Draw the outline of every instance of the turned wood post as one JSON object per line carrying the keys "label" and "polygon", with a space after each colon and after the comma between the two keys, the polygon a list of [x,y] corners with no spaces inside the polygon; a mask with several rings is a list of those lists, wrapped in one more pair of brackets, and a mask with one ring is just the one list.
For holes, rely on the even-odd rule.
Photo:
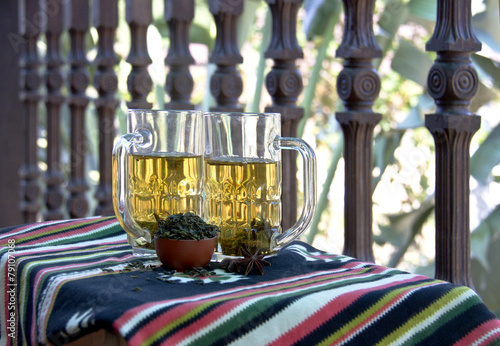
{"label": "turned wood post", "polygon": [[345,111],[336,113],[336,118],[342,127],[344,138],[345,181],[345,200],[344,211],[345,233],[344,254],[361,260],[370,262],[374,261],[372,246],[373,241],[372,228],[372,160],[373,131],[375,126],[381,119],[381,114],[372,112],[372,106],[380,91],[380,79],[372,64],[372,59],[381,56],[381,51],[376,42],[373,30],[373,22],[374,0],[343,0],[345,15],[345,25],[342,41],[335,55],[344,59],[344,67],[337,79],[337,91],[344,104]]}
{"label": "turned wood post", "polygon": [[152,104],[147,101],[147,97],[152,89],[152,80],[147,70],[147,68],[152,62],[147,50],[147,31],[148,27],[152,22],[152,4],[151,0],[126,0],[126,20],[130,28],[131,34],[131,46],[127,61],[133,66],[127,80],[128,90],[132,98],[127,104],[128,108],[141,109],[152,109]]}
{"label": "turned wood post", "polygon": [[24,156],[24,161],[19,172],[21,180],[20,185],[20,193],[21,197],[20,208],[25,223],[31,223],[37,221],[40,205],[41,187],[39,179],[40,173],[38,166],[37,142],[38,113],[37,108],[41,97],[39,91],[42,81],[39,71],[40,63],[38,56],[37,42],[40,35],[40,27],[43,20],[40,16],[42,12],[40,9],[38,0],[21,0],[19,17],[20,23],[20,33],[23,38],[25,43],[20,58],[20,98],[23,104],[23,110],[25,123],[24,134],[26,144]]}
{"label": "turned wood post", "polygon": [[72,0],[67,3],[69,7],[69,22],[70,43],[71,47],[68,60],[70,64],[69,81],[70,94],[69,97],[69,104],[71,115],[71,144],[70,167],[71,169],[68,187],[70,194],[68,201],[68,210],[71,218],[81,218],[87,216],[89,209],[89,203],[86,193],[88,186],[85,175],[86,142],[85,127],[85,118],[86,108],[89,102],[86,92],[90,78],[88,68],[89,63],[86,57],[87,50],[86,49],[85,39],[89,29],[89,0]]}
{"label": "turned wood post", "polygon": [[[265,108],[266,112],[281,113],[281,131],[283,137],[297,137],[297,126],[304,114],[303,109],[295,104],[303,88],[302,76],[296,65],[295,60],[303,58],[303,52],[297,41],[296,34],[297,14],[303,0],[266,0],[272,15],[272,32],[269,45],[265,53],[265,57],[272,59],[274,63],[266,78],[266,88],[272,99],[272,105]],[[297,221],[297,181],[296,152],[291,150],[284,150],[282,154],[282,229],[289,229]]]}
{"label": "turned wood post", "polygon": [[0,132],[0,142],[3,146],[7,144],[16,150],[4,150],[0,152],[0,162],[8,163],[9,169],[3,169],[0,181],[0,191],[2,191],[2,198],[0,198],[0,209],[2,213],[0,220],[0,228],[24,223],[21,203],[24,203],[24,194],[21,189],[21,180],[20,169],[25,161],[26,144],[25,132],[26,120],[21,96],[24,88],[21,81],[21,54],[25,46],[25,41],[20,30],[20,10],[24,5],[22,1],[0,1],[0,46],[5,48],[0,57],[0,66],[9,66],[2,70],[3,83],[0,84],[0,93],[3,99]]}
{"label": "turned wood post", "polygon": [[187,110],[194,109],[194,105],[190,103],[190,99],[194,84],[192,76],[189,69],[189,65],[195,62],[189,50],[189,28],[194,16],[194,0],[165,0],[164,17],[168,24],[170,39],[170,44],[167,56],[165,60],[165,65],[171,67],[166,78],[165,89],[170,97],[170,102],[164,106],[168,109]]}
{"label": "turned wood post", "polygon": [[118,0],[94,0],[93,5],[93,12],[94,24],[97,29],[99,38],[98,43],[98,53],[94,62],[97,67],[95,78],[95,86],[98,91],[99,96],[95,103],[98,114],[99,138],[99,169],[100,177],[99,182],[95,196],[98,202],[94,215],[114,215],[112,199],[112,169],[111,158],[115,133],[114,128],[114,115],[119,102],[115,97],[116,92],[118,88],[118,79],[113,67],[118,64],[119,60],[114,51],[115,31],[118,25]]}
{"label": "turned wood post", "polygon": [[437,56],[428,76],[428,89],[436,104],[436,113],[426,115],[425,124],[435,139],[436,161],[435,213],[436,219],[436,242],[435,277],[459,285],[473,286],[470,274],[470,229],[469,216],[470,144],[473,136],[480,126],[480,117],[469,112],[470,101],[477,91],[479,83],[478,77],[470,58],[471,53],[481,50],[481,45],[472,32],[471,21],[471,0],[438,0],[436,27],[433,34],[426,46],[427,51],[437,51]]}
{"label": "turned wood post", "polygon": [[63,30],[63,16],[64,12],[61,4],[57,2],[51,2],[50,14],[48,17],[45,36],[47,44],[45,82],[47,93],[46,97],[47,121],[47,170],[45,174],[46,190],[44,196],[46,209],[43,214],[45,220],[57,220],[65,218],[62,209],[64,198],[64,194],[62,189],[62,185],[65,179],[61,170],[60,153],[61,149],[60,116],[61,107],[64,101],[64,97],[62,94],[62,88],[64,84],[64,76],[61,68],[64,63],[61,53],[60,41]]}
{"label": "turned wood post", "polygon": [[243,58],[240,53],[237,40],[237,26],[238,20],[243,11],[243,0],[209,0],[209,7],[210,11],[214,17],[217,29],[217,33],[214,47],[211,53],[209,61],[217,65],[217,69],[211,77],[210,84],[210,91],[216,101],[217,105],[211,108],[211,111],[236,112],[243,112],[243,106],[239,104],[238,99],[242,94],[243,86],[241,75],[235,65],[243,63]]}

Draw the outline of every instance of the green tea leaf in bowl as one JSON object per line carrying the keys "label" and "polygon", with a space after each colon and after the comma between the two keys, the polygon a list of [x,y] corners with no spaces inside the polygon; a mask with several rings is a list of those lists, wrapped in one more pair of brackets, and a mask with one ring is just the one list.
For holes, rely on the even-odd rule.
{"label": "green tea leaf in bowl", "polygon": [[170,215],[164,219],[158,219],[158,230],[155,234],[155,238],[171,239],[178,240],[199,240],[213,238],[217,236],[220,231],[219,227],[207,223],[199,216],[191,212],[181,213]]}

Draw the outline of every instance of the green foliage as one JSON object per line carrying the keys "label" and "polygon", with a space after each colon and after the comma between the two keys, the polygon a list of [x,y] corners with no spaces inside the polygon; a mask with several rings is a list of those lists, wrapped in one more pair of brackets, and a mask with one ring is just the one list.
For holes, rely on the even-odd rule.
{"label": "green foliage", "polygon": [[483,185],[487,185],[491,176],[493,168],[500,162],[500,125],[497,125],[489,134],[482,144],[477,150],[471,158],[471,175]]}
{"label": "green foliage", "polygon": [[498,225],[500,225],[500,206],[497,206],[489,215],[471,234],[471,250],[472,254],[471,267],[472,276],[476,291],[482,298],[487,306],[498,316],[500,316],[500,295],[497,293],[500,292],[500,276],[497,269],[500,262],[500,229]]}
{"label": "green foliage", "polygon": [[398,49],[394,52],[394,56],[392,59],[391,68],[401,76],[406,79],[411,80],[423,87],[425,87],[427,82],[427,73],[424,71],[429,71],[433,63],[429,56],[416,47],[412,42],[405,40],[400,40]]}
{"label": "green foliage", "polygon": [[373,238],[378,244],[382,245],[386,242],[390,242],[394,246],[396,250],[392,255],[387,265],[391,267],[396,267],[400,262],[414,241],[415,237],[421,233],[424,226],[434,210],[434,202],[431,198],[419,205],[419,207],[408,212],[391,215],[388,215],[388,225],[380,225],[381,233]]}

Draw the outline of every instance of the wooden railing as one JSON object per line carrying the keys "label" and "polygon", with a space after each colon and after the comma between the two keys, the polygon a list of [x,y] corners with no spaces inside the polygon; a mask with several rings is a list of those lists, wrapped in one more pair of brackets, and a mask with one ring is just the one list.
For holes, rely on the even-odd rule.
{"label": "wooden railing", "polygon": [[[21,0],[20,26],[25,48],[20,60],[22,72],[21,94],[26,122],[26,149],[21,174],[22,211],[25,222],[35,222],[41,210],[45,220],[61,219],[66,213],[73,218],[97,214],[112,214],[111,189],[111,147],[116,135],[113,124],[119,100],[116,95],[118,81],[115,68],[119,61],[112,47],[119,19],[118,0],[94,0],[90,9],[88,0]],[[471,30],[471,0],[439,0],[435,32],[426,48],[438,54],[428,78],[428,89],[437,106],[436,114],[427,115],[426,124],[436,141],[436,277],[456,283],[471,286],[469,251],[469,149],[471,137],[479,127],[480,117],[469,113],[469,104],[478,87],[478,76],[471,63],[470,55],[481,47]],[[344,133],[345,147],[345,254],[367,261],[373,261],[372,242],[372,150],[373,130],[383,115],[373,112],[372,107],[380,91],[380,79],[371,61],[381,55],[373,33],[374,0],[344,0],[345,32],[336,54],[345,64],[337,80],[337,91],[345,109],[336,115]],[[282,114],[282,135],[296,137],[298,124],[304,113],[296,102],[303,88],[302,76],[297,66],[303,54],[296,38],[297,15],[302,0],[266,0],[272,17],[272,35],[264,57],[273,60],[273,65],[266,77],[265,85],[273,103],[263,110]],[[217,66],[210,80],[210,91],[216,101],[213,111],[241,111],[245,108],[239,102],[243,86],[239,66],[243,61],[236,42],[237,22],[245,4],[244,0],[207,0],[217,28],[217,36],[209,61]],[[194,0],[165,0],[165,20],[169,27],[170,43],[165,63],[169,70],[164,84],[171,101],[164,107],[170,109],[190,109],[198,106],[192,103],[193,79],[189,68],[194,61],[189,50],[189,28],[195,12]],[[127,82],[130,95],[129,108],[152,108],[147,98],[152,89],[152,80],[147,71],[152,59],[148,56],[146,32],[153,19],[151,0],[125,0],[125,17],[131,31],[131,47],[127,60],[132,68]],[[100,181],[94,195],[98,202],[96,210],[90,211],[86,192],[89,188],[85,174],[85,111],[90,101],[95,103],[99,126],[99,165]],[[297,200],[295,156],[283,154],[283,219],[285,228],[295,221]],[[68,184],[68,205],[64,206],[63,175],[60,169],[60,112],[63,103],[68,103],[71,114],[71,169]],[[46,189],[42,192],[36,145],[39,102],[45,102],[47,113],[47,170],[44,175]],[[90,29],[89,19],[91,10],[98,35],[98,53],[94,61],[87,61],[85,39]],[[68,57],[62,57],[60,39],[65,30],[69,31],[71,48]],[[43,60],[38,57],[37,42],[44,34],[48,49]],[[87,86],[94,83],[99,96],[92,101],[87,95]],[[89,67],[96,68],[94,82],[90,80]],[[47,18],[47,25],[41,25],[35,18]],[[45,76],[40,75],[40,66],[45,66]],[[40,94],[44,79],[46,93]],[[70,90],[65,98],[63,89]],[[39,204],[43,193],[44,205]],[[64,76],[65,67],[70,69]]]}

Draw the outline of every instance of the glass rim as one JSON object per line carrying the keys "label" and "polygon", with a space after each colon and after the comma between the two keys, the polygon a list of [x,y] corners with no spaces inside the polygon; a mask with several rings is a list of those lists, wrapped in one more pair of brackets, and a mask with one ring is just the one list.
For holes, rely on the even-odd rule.
{"label": "glass rim", "polygon": [[203,111],[199,110],[184,110],[156,109],[138,109],[132,108],[134,109],[127,109],[127,113],[177,113],[196,113],[203,114]]}
{"label": "glass rim", "polygon": [[223,116],[244,117],[252,117],[273,118],[280,118],[281,114],[277,112],[233,112],[229,111],[225,112],[221,111],[204,111],[203,114],[205,116],[211,116],[209,115],[218,116]]}

